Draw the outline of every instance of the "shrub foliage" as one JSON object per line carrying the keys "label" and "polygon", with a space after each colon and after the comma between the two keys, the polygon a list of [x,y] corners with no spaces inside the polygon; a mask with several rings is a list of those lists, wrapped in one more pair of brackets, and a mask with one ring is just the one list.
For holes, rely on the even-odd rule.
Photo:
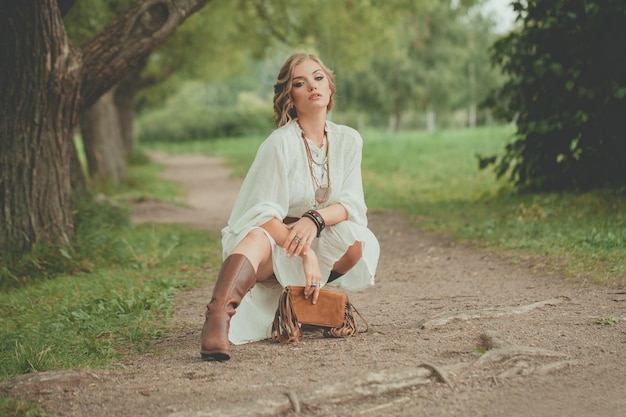
{"label": "shrub foliage", "polygon": [[626,116],[626,61],[623,56],[626,46],[626,4],[621,0],[588,1],[570,0],[529,0],[512,2],[522,27],[495,43],[492,49],[492,59],[511,78],[497,94],[506,116],[517,119],[517,130],[513,141],[506,146],[501,156],[481,157],[481,166],[495,165],[498,177],[509,175],[510,180],[522,189],[539,190],[581,190],[612,186],[626,186],[626,138],[624,120]]}
{"label": "shrub foliage", "polygon": [[141,117],[139,121],[140,127],[138,134],[138,142],[146,144],[156,142],[183,142],[224,137],[233,137],[253,134],[266,133],[272,129],[272,109],[250,107],[246,108],[233,107],[196,107],[192,106],[184,108],[170,106],[163,109],[152,111]]}

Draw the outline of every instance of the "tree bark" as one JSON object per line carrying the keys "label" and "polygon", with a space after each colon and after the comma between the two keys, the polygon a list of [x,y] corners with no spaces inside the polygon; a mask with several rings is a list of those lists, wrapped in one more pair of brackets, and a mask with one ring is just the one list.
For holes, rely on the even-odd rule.
{"label": "tree bark", "polygon": [[427,106],[426,113],[426,128],[429,133],[431,133],[435,132],[436,128],[436,121],[435,123],[436,116],[435,112],[431,106]]}
{"label": "tree bark", "polygon": [[468,127],[475,128],[477,124],[477,115],[476,92],[476,71],[474,63],[470,63],[468,69],[468,88],[469,92],[468,97],[469,104],[468,105]]}
{"label": "tree bark", "polygon": [[390,122],[390,127],[392,131],[396,132],[400,131],[401,127],[402,113],[400,106],[396,106],[396,107],[391,117]]}
{"label": "tree bark", "polygon": [[[141,73],[148,60],[142,60],[118,85],[104,95],[81,116],[81,130],[89,174],[96,179],[116,182],[127,178],[129,156],[133,153],[134,141],[134,122],[136,111],[135,101],[137,92],[162,80],[172,73],[163,73],[163,78],[142,78]],[[113,99],[110,99],[110,92]]]}
{"label": "tree bark", "polygon": [[70,190],[70,148],[71,132],[75,119],[79,97],[81,59],[67,39],[56,0],[42,0],[34,2],[3,2],[0,17],[1,36],[4,45],[0,50],[0,78],[3,82],[0,94],[0,251],[7,249],[21,251],[40,241],[68,246],[74,234]]}
{"label": "tree bark", "polygon": [[81,182],[72,180],[72,175],[79,175],[72,149],[72,133],[82,109],[90,107],[103,94],[123,79],[130,70],[166,40],[185,19],[205,5],[209,0],[142,0],[119,16],[78,51],[68,42],[57,0],[19,1],[2,1],[0,5],[0,147],[0,251],[10,248],[17,251],[26,251],[37,243],[70,246],[74,232],[71,201],[71,184]]}
{"label": "tree bark", "polygon": [[114,102],[119,118],[122,141],[123,145],[124,155],[127,161],[133,151],[134,145],[134,121],[136,113],[135,100],[137,92],[139,88],[139,71],[133,71],[130,75],[121,82],[115,92],[114,98]]}
{"label": "tree bark", "polygon": [[119,182],[127,177],[127,166],[120,121],[114,99],[116,87],[106,93],[93,105],[81,115],[80,122],[82,139],[90,176],[97,181],[108,181]]}

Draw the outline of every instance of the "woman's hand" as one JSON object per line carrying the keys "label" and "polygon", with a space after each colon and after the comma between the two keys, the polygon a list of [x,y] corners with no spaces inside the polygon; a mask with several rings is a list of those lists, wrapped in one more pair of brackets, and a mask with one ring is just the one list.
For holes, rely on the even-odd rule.
{"label": "woman's hand", "polygon": [[290,232],[283,244],[283,248],[287,251],[288,256],[302,256],[307,255],[310,249],[310,246],[317,234],[317,227],[313,221],[305,217],[304,217],[288,226]]}
{"label": "woman's hand", "polygon": [[305,273],[306,283],[304,290],[304,296],[307,300],[312,294],[312,304],[316,304],[319,296],[321,281],[321,274],[318,260],[314,250],[309,249],[306,255],[302,255],[303,268]]}

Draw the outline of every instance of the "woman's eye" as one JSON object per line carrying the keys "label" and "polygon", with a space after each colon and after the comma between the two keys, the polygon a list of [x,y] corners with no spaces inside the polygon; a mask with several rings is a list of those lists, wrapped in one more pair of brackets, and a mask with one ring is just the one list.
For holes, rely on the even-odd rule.
{"label": "woman's eye", "polygon": [[293,87],[301,87],[305,84],[302,82],[297,82],[293,84]]}
{"label": "woman's eye", "polygon": [[324,79],[324,76],[317,76],[315,79],[315,80],[320,81]]}

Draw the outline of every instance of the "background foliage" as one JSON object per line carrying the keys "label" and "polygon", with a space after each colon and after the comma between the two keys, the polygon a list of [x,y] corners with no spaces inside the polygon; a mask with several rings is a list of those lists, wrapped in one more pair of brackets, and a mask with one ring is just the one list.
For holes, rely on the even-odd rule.
{"label": "background foliage", "polygon": [[[258,116],[270,111],[276,73],[287,56],[295,51],[304,50],[317,54],[332,68],[339,79],[335,119],[358,127],[391,125],[395,129],[427,128],[427,114],[431,121],[429,128],[470,125],[469,112],[485,99],[489,90],[503,82],[497,70],[490,65],[486,46],[498,37],[493,32],[494,20],[478,12],[479,1],[460,2],[453,8],[448,3],[425,0],[414,2],[399,0],[381,2],[325,1],[313,3],[288,0],[240,2],[236,12],[216,2],[190,19],[193,25],[182,29],[192,31],[195,24],[206,28],[197,39],[213,38],[206,27],[222,28],[228,21],[231,27],[244,27],[243,32],[222,39],[221,43],[239,51],[240,61],[233,65],[222,59],[234,54],[195,44],[193,48],[177,48],[176,62],[190,61],[189,67],[203,59],[213,63],[195,66],[206,71],[184,71],[141,94],[144,112],[139,119],[140,141],[175,140],[200,137],[213,138],[222,136],[227,132],[237,135],[268,131],[268,125]],[[231,70],[227,77],[222,77],[212,69],[219,61]],[[231,124],[239,116],[243,128],[234,130]],[[480,124],[491,123],[491,118],[485,115],[478,119]],[[209,21],[221,20],[217,26],[208,25]],[[157,55],[165,56],[171,52],[167,49]]]}
{"label": "background foliage", "polygon": [[[530,190],[587,189],[608,186],[626,186],[626,137],[623,120],[626,113],[626,61],[622,56],[626,46],[626,4],[620,0],[592,1],[543,0],[539,1],[517,1],[513,4],[523,24],[521,28],[495,43],[493,58],[509,77],[500,94],[500,103],[507,103],[503,110],[508,118],[516,117],[517,127],[515,141],[508,145],[496,164],[498,176],[508,175],[517,186]],[[485,163],[496,163],[496,157],[484,158]]]}

